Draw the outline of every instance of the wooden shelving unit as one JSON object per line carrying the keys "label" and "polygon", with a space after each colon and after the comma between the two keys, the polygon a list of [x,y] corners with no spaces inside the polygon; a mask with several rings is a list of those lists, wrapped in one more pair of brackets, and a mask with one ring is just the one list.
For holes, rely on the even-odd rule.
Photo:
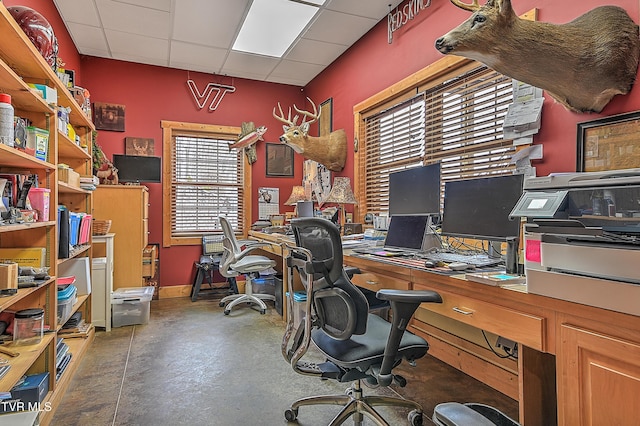
{"label": "wooden shelving unit", "polygon": [[[4,5],[0,4],[0,92],[11,94],[16,116],[28,118],[35,126],[49,131],[49,144],[46,162],[8,146],[0,144],[0,171],[4,173],[22,173],[26,171],[38,175],[39,185],[50,189],[50,215],[47,221],[33,223],[0,225],[0,247],[45,247],[47,252],[46,263],[52,278],[32,288],[19,289],[15,296],[0,298],[0,311],[13,311],[34,307],[45,308],[45,323],[50,330],[38,344],[21,346],[10,343],[3,346],[16,356],[0,352],[0,358],[7,359],[12,368],[0,381],[0,391],[9,391],[23,375],[49,372],[49,392],[44,402],[53,409],[41,411],[39,421],[42,426],[50,423],[56,408],[94,336],[93,326],[81,337],[69,337],[58,333],[63,325],[57,323],[57,275],[59,266],[70,260],[57,258],[58,249],[57,206],[62,203],[72,212],[93,213],[92,193],[58,181],[58,163],[64,163],[81,175],[92,175],[91,135],[95,128],[91,120],[82,110],[69,91],[49,66],[11,16]],[[64,129],[58,129],[57,111],[28,86],[27,82],[45,84],[58,90],[58,105],[71,108],[70,121],[80,140],[79,144],[69,138]],[[59,337],[63,337],[73,355],[69,364],[60,378],[56,380],[56,344]],[[71,312],[81,312],[86,323],[91,321],[91,295],[79,295]],[[70,254],[72,259],[92,256],[91,244],[74,248]]]}

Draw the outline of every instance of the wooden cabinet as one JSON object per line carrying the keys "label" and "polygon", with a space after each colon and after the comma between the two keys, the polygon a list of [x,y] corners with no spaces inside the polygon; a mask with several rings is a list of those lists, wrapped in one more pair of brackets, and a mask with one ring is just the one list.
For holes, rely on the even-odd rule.
{"label": "wooden cabinet", "polygon": [[640,394],[640,337],[638,329],[626,331],[620,327],[609,324],[586,324],[583,319],[566,317],[559,323],[558,380],[558,413],[559,425],[626,425],[637,424],[640,413],[638,398]]}
{"label": "wooden cabinet", "polygon": [[[24,374],[49,373],[49,391],[42,404],[43,410],[40,414],[40,424],[45,425],[50,422],[54,412],[94,335],[92,327],[81,337],[63,337],[73,357],[60,377],[56,377],[56,349],[61,327],[57,318],[57,278],[59,266],[77,257],[91,257],[91,243],[74,247],[68,259],[58,259],[58,228],[56,207],[62,203],[72,212],[92,213],[91,192],[83,190],[76,186],[59,183],[58,163],[66,163],[76,172],[83,175],[91,175],[91,133],[95,128],[63,83],[58,78],[11,16],[4,5],[0,5],[0,92],[11,94],[16,116],[30,120],[33,126],[48,130],[49,136],[46,161],[41,160],[9,146],[0,144],[0,169],[2,173],[33,174],[38,176],[39,187],[49,188],[49,216],[40,222],[0,225],[0,247],[43,247],[47,250],[45,263],[49,270],[50,279],[40,283],[36,287],[19,289],[16,295],[0,299],[0,313],[35,307],[43,308],[45,312],[45,323],[52,332],[46,333],[40,343],[24,346],[6,346],[19,354],[8,359],[10,370],[0,381],[0,391],[8,392]],[[70,108],[70,123],[79,137],[79,143],[66,137],[66,129],[58,128],[57,111],[29,88],[27,82],[45,84],[57,90],[58,105]],[[90,295],[80,295],[71,308],[71,312],[81,312],[85,321],[91,323]]]}
{"label": "wooden cabinet", "polygon": [[148,243],[148,189],[144,186],[124,185],[100,185],[94,193],[93,201],[94,205],[94,216],[97,220],[112,220],[110,231],[115,233],[114,250],[114,276],[113,285],[114,289],[129,287],[145,286],[143,275],[143,252]]}

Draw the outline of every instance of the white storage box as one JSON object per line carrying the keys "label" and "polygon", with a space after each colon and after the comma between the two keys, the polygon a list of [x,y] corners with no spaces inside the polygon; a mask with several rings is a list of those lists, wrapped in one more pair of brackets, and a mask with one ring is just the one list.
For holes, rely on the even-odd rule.
{"label": "white storage box", "polygon": [[112,312],[112,327],[120,327],[129,325],[144,324],[148,323],[150,314],[150,305],[154,292],[154,286],[121,288],[114,291],[111,296]]}

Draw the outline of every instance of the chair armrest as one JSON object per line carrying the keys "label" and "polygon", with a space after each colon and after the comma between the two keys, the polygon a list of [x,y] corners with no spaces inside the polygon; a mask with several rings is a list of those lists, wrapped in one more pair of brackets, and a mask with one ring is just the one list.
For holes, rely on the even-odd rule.
{"label": "chair armrest", "polygon": [[271,243],[255,241],[251,240],[240,240],[239,243],[241,247],[244,247],[240,253],[238,254],[237,259],[238,260],[247,255],[251,252],[259,248],[266,246],[271,246]]}
{"label": "chair armrest", "polygon": [[351,278],[356,274],[361,274],[361,270],[359,268],[355,267],[348,266],[343,268],[348,277]]}
{"label": "chair armrest", "polygon": [[378,376],[378,382],[384,386],[389,386],[393,379],[392,370],[396,363],[396,359],[400,343],[405,330],[416,310],[421,303],[442,303],[442,298],[437,292],[425,290],[409,290],[381,289],[376,294],[378,299],[389,301],[393,312],[393,317],[392,328],[385,349],[384,358]]}

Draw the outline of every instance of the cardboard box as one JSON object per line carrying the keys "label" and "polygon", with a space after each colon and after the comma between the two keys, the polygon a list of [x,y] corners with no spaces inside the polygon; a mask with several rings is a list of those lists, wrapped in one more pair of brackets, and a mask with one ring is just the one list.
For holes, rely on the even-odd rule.
{"label": "cardboard box", "polygon": [[35,89],[46,102],[51,105],[57,106],[57,89],[41,84],[36,84],[28,83],[29,87]]}
{"label": "cardboard box", "polygon": [[80,186],[80,174],[76,172],[72,169],[64,167],[58,167],[58,181],[63,182],[71,186],[79,188]]}
{"label": "cardboard box", "polygon": [[26,404],[31,403],[39,403],[43,401],[47,394],[49,389],[49,372],[26,376],[23,382],[11,389],[11,397],[15,399],[19,399]]}
{"label": "cardboard box", "polygon": [[19,266],[26,267],[30,266],[37,268],[41,268],[46,266],[46,248],[42,247],[31,247],[29,248],[0,248],[0,263],[14,262],[19,264]]}
{"label": "cardboard box", "polygon": [[0,289],[7,289],[18,288],[18,263],[0,263]]}

